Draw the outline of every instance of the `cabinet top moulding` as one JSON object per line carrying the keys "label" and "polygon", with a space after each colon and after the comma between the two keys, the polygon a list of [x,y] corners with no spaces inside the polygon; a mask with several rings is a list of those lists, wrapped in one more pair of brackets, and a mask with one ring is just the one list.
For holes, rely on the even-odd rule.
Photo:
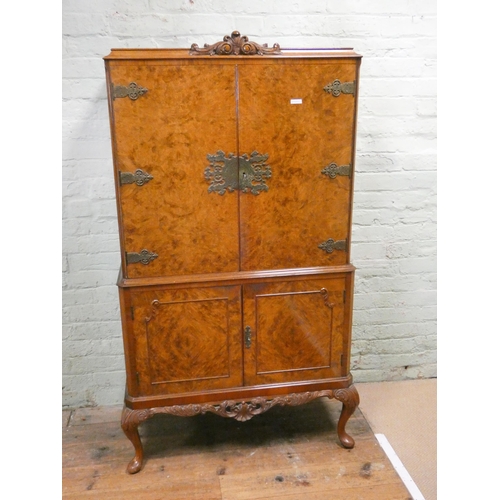
{"label": "cabinet top moulding", "polygon": [[131,48],[121,48],[119,49],[111,49],[111,53],[103,58],[105,60],[138,60],[187,59],[192,60],[211,59],[224,60],[277,59],[312,58],[321,59],[326,58],[330,59],[335,58],[363,58],[351,49],[281,49],[280,54],[260,55],[251,56],[245,55],[190,55],[190,49],[174,49],[152,48],[137,49]]}
{"label": "cabinet top moulding", "polygon": [[190,49],[139,48],[112,48],[110,54],[102,58],[105,60],[141,60],[184,59],[195,60],[204,59],[231,60],[290,59],[313,58],[317,59],[348,58],[357,58],[362,59],[361,55],[355,52],[350,48],[321,48],[299,49],[281,49],[280,53],[256,55],[211,55],[199,54],[193,55]]}
{"label": "cabinet top moulding", "polygon": [[205,43],[203,47],[199,47],[197,43],[192,44],[190,49],[164,49],[160,48],[130,49],[126,48],[112,49],[110,54],[104,58],[105,60],[148,59],[174,59],[213,58],[213,56],[225,58],[242,58],[246,59],[255,57],[260,58],[264,57],[279,58],[330,58],[335,57],[339,58],[346,57],[350,58],[355,57],[362,58],[359,54],[353,52],[352,48],[328,48],[282,49],[276,42],[271,48],[266,44],[260,44],[254,41],[250,41],[247,36],[242,36],[238,31],[234,31],[229,35],[225,36],[222,41],[211,44]]}

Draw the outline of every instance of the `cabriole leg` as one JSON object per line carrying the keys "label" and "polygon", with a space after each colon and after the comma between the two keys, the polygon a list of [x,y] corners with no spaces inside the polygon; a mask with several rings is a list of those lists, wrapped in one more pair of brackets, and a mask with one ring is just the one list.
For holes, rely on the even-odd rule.
{"label": "cabriole leg", "polygon": [[125,434],[135,448],[135,456],[129,463],[127,467],[127,471],[130,475],[138,472],[142,469],[143,463],[143,448],[138,429],[139,424],[144,421],[152,415],[151,410],[132,410],[125,406],[122,412],[121,426]]}
{"label": "cabriole leg", "polygon": [[339,389],[334,391],[334,398],[342,402],[343,405],[337,428],[338,436],[342,445],[346,448],[353,448],[355,443],[353,438],[345,432],[345,427],[347,422],[358,406],[359,404],[359,395],[353,384],[349,387],[344,389]]}

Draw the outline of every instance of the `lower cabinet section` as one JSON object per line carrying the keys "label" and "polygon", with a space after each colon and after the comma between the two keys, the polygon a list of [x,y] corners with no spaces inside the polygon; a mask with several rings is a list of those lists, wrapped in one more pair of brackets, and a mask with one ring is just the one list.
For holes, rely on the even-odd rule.
{"label": "lower cabinet section", "polygon": [[323,396],[339,399],[345,405],[338,428],[339,438],[343,446],[351,447],[355,444],[345,432],[345,424],[357,405],[358,397],[348,370],[351,323],[353,271],[297,276],[291,273],[270,278],[233,276],[196,282],[127,285],[126,280],[119,283],[127,374],[127,391],[122,426],[136,448],[136,455],[129,466],[129,472],[137,472],[142,466],[142,447],[137,430],[138,423],[158,412],[184,416],[212,412],[223,416],[246,420],[276,405],[299,405]]}
{"label": "lower cabinet section", "polygon": [[225,286],[205,286],[193,288],[173,288],[155,287],[121,290],[127,297],[130,317],[126,327],[125,338],[129,345],[128,354],[129,375],[128,392],[131,396],[166,395],[244,386],[322,379],[341,376],[344,353],[345,338],[349,331],[345,313],[346,277],[286,281]]}

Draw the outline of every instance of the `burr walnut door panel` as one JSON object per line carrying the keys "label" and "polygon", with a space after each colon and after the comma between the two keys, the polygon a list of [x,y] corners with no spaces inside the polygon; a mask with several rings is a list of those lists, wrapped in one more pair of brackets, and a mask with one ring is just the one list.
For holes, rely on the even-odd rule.
{"label": "burr walnut door panel", "polygon": [[267,190],[263,190],[256,196],[249,193],[240,193],[241,219],[241,270],[247,270],[338,265],[348,263],[348,242],[350,222],[351,190],[351,176],[342,175],[353,162],[353,144],[355,109],[355,98],[353,94],[343,93],[336,97],[323,89],[336,80],[345,83],[355,82],[357,68],[354,60],[340,60],[335,62],[313,61],[292,62],[288,61],[275,61],[271,64],[250,64],[239,68],[239,134],[240,156],[245,153],[250,157],[255,149],[261,156],[268,155],[266,162],[272,177],[265,179]]}
{"label": "burr walnut door panel", "polygon": [[[216,153],[218,149],[236,152],[236,111],[235,66],[211,61],[210,66],[197,61],[187,64],[161,61],[140,64],[123,61],[111,66],[109,73],[110,85],[127,87],[131,81],[148,91],[133,100],[126,96],[112,99],[112,114],[115,169],[129,175],[128,182],[117,187],[123,253],[130,253],[124,272],[126,278],[237,271],[239,266],[238,215],[238,196],[221,196],[208,190],[209,184],[205,178],[205,170],[208,164],[207,155]],[[137,183],[131,176],[139,170],[143,172]]]}
{"label": "burr walnut door panel", "polygon": [[244,385],[253,385],[329,378],[341,375],[341,369],[345,328],[344,311],[345,278],[323,280],[321,279],[244,286],[244,319],[243,324],[245,339],[244,357],[245,361]]}
{"label": "burr walnut door panel", "polygon": [[135,347],[135,358],[130,365],[135,367],[137,377],[132,377],[133,383],[132,392],[136,395],[157,395],[234,387],[242,385],[241,308],[241,288],[237,286],[198,288],[133,292],[131,302],[134,313],[132,324]]}

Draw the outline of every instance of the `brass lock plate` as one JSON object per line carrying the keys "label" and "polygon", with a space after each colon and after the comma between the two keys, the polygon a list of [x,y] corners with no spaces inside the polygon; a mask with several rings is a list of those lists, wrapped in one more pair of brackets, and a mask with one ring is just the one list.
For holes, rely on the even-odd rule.
{"label": "brass lock plate", "polygon": [[266,180],[270,178],[272,174],[271,168],[266,162],[269,156],[266,154],[261,154],[254,150],[250,155],[244,154],[238,157],[231,153],[226,156],[224,152],[219,150],[215,155],[207,155],[210,165],[205,168],[204,174],[205,178],[211,184],[208,188],[208,192],[214,192],[223,195],[227,192],[233,192],[238,190],[244,193],[249,193],[256,195],[263,191],[268,191]]}

